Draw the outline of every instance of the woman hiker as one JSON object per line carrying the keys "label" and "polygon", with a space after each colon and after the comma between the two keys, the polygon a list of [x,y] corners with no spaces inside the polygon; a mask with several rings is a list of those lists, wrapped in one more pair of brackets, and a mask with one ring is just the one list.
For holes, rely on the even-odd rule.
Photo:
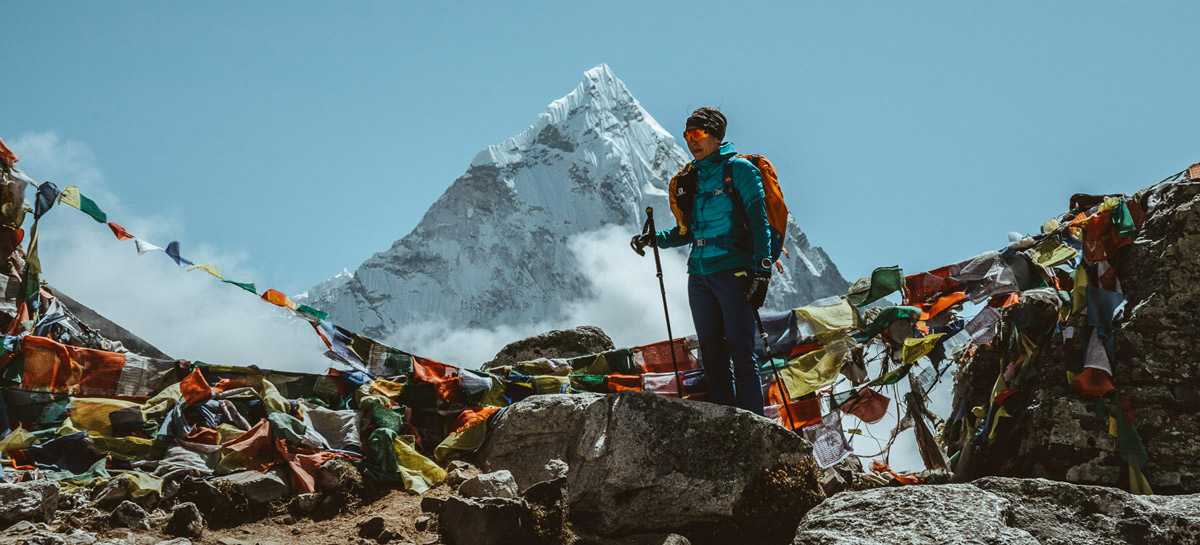
{"label": "woman hiker", "polygon": [[[673,202],[682,210],[690,209],[681,224],[671,229],[634,236],[631,245],[637,250],[656,243],[661,249],[691,244],[688,266],[688,296],[711,400],[716,403],[734,406],[762,415],[764,411],[762,390],[754,355],[756,332],[755,310],[763,305],[771,273],[770,247],[771,243],[760,171],[746,159],[738,158],[733,143],[723,141],[727,123],[725,116],[715,108],[699,108],[688,117],[684,134],[688,149],[695,158],[678,174]],[[727,162],[729,166],[736,197],[728,193],[724,179]],[[735,209],[739,195],[744,216]],[[677,180],[688,175],[694,180]]]}

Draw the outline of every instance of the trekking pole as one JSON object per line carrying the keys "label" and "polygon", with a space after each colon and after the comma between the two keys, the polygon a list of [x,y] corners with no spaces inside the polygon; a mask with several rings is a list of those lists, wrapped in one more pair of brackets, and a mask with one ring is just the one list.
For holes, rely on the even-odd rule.
{"label": "trekking pole", "polygon": [[684,398],[682,390],[682,378],[678,370],[673,334],[672,334],[660,256],[656,238],[656,231],[653,218],[653,207],[646,207],[647,220],[643,227],[643,235],[649,234],[655,260],[656,270],[661,292],[668,333],[668,346],[671,353],[671,358],[676,380],[677,392],[680,399]]}
{"label": "trekking pole", "polygon": [[755,318],[764,347],[764,351],[784,398],[782,409],[786,414],[792,430],[794,433],[796,428],[793,416],[791,414],[789,405],[791,398],[778,370],[775,365],[768,343],[768,336],[761,320],[759,310],[755,307],[754,312]]}

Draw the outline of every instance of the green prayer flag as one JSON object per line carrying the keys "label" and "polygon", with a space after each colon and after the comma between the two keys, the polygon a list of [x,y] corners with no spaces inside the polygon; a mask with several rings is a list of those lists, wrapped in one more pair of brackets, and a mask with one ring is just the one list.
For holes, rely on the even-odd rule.
{"label": "green prayer flag", "polygon": [[1148,461],[1148,454],[1134,424],[1127,419],[1124,411],[1118,406],[1115,410],[1117,424],[1119,453],[1121,458],[1134,468],[1141,469]]}
{"label": "green prayer flag", "polygon": [[607,375],[572,375],[570,378],[571,393],[588,392],[593,392],[602,393],[606,392],[605,381]]}
{"label": "green prayer flag", "polygon": [[868,384],[870,386],[884,386],[894,384],[898,382],[908,374],[913,365],[914,364],[908,363],[900,366],[888,373],[873,381]]}
{"label": "green prayer flag", "polygon": [[298,311],[312,316],[319,320],[324,320],[328,318],[328,313],[313,308],[306,305],[298,305],[296,309]]}
{"label": "green prayer flag", "polygon": [[1123,238],[1129,238],[1136,235],[1137,229],[1134,224],[1132,216],[1128,209],[1125,199],[1121,199],[1120,203],[1112,211],[1112,221],[1115,226],[1116,236]]}
{"label": "green prayer flag", "polygon": [[830,409],[833,410],[850,401],[858,397],[858,390],[854,389],[851,389],[846,391],[833,393],[830,397]]}
{"label": "green prayer flag", "polygon": [[387,373],[385,376],[411,375],[413,372],[413,360],[412,355],[394,348],[388,347],[384,367]]}
{"label": "green prayer flag", "polygon": [[893,306],[884,308],[874,320],[860,333],[852,337],[856,342],[863,343],[882,332],[895,322],[902,319],[913,321],[917,320],[921,315],[921,309],[909,306]]}
{"label": "green prayer flag", "polygon": [[242,283],[234,281],[228,280],[223,280],[224,283],[228,283],[239,287],[249,292],[257,294],[255,285],[252,283]]}
{"label": "green prayer flag", "polygon": [[848,298],[851,304],[860,307],[871,303],[900,289],[905,284],[902,269],[898,266],[876,268],[869,279],[861,278],[850,288]]}
{"label": "green prayer flag", "polygon": [[86,213],[99,223],[107,223],[107,216],[96,204],[96,203],[84,195],[80,194],[79,196],[80,202],[80,210]]}

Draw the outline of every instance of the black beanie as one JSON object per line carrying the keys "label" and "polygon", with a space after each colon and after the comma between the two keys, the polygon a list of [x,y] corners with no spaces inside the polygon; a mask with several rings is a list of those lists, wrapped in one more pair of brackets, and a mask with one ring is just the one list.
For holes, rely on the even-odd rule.
{"label": "black beanie", "polygon": [[724,115],[718,109],[704,107],[696,110],[688,117],[686,124],[687,127],[695,127],[703,129],[719,140],[723,141],[726,129],[727,121]]}

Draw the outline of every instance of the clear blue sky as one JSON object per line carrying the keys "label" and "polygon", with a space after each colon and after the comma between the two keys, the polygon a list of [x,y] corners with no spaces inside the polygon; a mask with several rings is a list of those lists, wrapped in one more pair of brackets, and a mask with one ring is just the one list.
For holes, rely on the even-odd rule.
{"label": "clear blue sky", "polygon": [[1200,52],[1190,34],[1200,16],[1197,2],[852,2],[785,2],[731,10],[732,3],[559,2],[137,3],[6,2],[0,39],[5,75],[0,90],[0,135],[8,141],[46,131],[89,152],[104,187],[80,186],[126,214],[169,216],[184,250],[209,245],[244,257],[260,277],[243,279],[295,293],[367,258],[407,233],[480,149],[520,132],[552,101],[572,90],[587,68],[606,62],[661,124],[676,133],[692,108],[717,104],[731,117],[729,136],[744,152],[760,152],[776,160],[786,197],[811,241],[825,248],[850,281],[877,266],[899,264],[912,274],[1001,246],[1008,231],[1033,231],[1078,191],[1131,193],[1200,159],[1195,125],[1200,119]]}

